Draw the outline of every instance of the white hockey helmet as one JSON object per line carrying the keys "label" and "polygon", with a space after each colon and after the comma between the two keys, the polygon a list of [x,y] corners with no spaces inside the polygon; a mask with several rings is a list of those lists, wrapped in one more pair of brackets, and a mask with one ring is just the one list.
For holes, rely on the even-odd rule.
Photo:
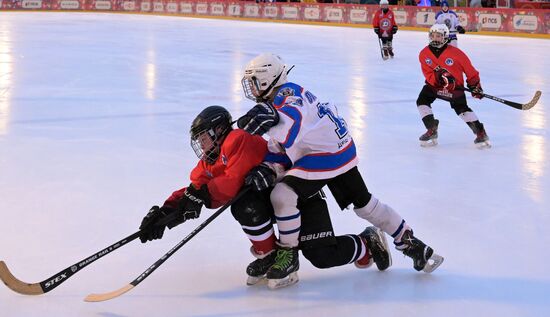
{"label": "white hockey helmet", "polygon": [[380,6],[387,5],[385,6],[389,5],[389,4],[388,0],[380,0],[379,4]]}
{"label": "white hockey helmet", "polygon": [[287,82],[287,67],[279,56],[271,53],[263,53],[251,60],[246,66],[242,80],[242,84],[245,96],[250,99],[256,101],[260,101],[264,99],[272,92],[274,88],[282,85]]}
{"label": "white hockey helmet", "polygon": [[430,28],[429,33],[429,45],[433,47],[440,48],[445,45],[448,41],[449,37],[449,31],[448,27],[444,24],[435,24]]}

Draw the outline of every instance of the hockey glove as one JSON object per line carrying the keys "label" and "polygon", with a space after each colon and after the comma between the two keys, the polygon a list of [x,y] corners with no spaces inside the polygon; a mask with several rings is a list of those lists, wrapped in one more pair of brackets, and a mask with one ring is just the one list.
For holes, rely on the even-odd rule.
{"label": "hockey glove", "polygon": [[262,191],[272,186],[275,182],[276,178],[276,174],[271,168],[264,164],[260,164],[252,169],[245,178],[245,184],[251,186],[256,191]]}
{"label": "hockey glove", "polygon": [[379,33],[379,29],[380,28],[376,27],[375,26],[374,31],[378,36],[380,32]]}
{"label": "hockey glove", "polygon": [[456,27],[456,31],[457,30],[459,34],[464,34],[466,33],[465,29],[461,26],[460,25]]}
{"label": "hockey glove", "polygon": [[453,75],[445,69],[444,68],[440,68],[434,72],[436,73],[436,78],[440,87],[447,89],[449,91],[454,91],[456,87],[456,81]]}
{"label": "hockey glove", "polygon": [[177,218],[177,210],[167,207],[152,206],[146,216],[143,219],[139,228],[141,232],[139,237],[142,243],[143,243],[157,239],[162,239],[166,225],[166,223],[173,219]]}
{"label": "hockey glove", "polygon": [[187,187],[183,197],[179,200],[178,205],[178,209],[179,217],[168,223],[167,224],[168,228],[172,229],[174,227],[190,219],[194,219],[199,217],[203,205],[210,206],[210,197],[207,186],[204,185],[198,190],[191,184]]}
{"label": "hockey glove", "polygon": [[392,29],[392,34],[396,34],[398,30],[398,27],[397,26],[393,26]]}
{"label": "hockey glove", "polygon": [[244,130],[252,134],[262,135],[268,131],[269,129],[278,124],[279,120],[279,115],[277,111],[274,107],[271,102],[262,102],[257,104],[243,116],[237,120],[237,124],[239,128]]}
{"label": "hockey glove", "polygon": [[468,84],[468,89],[469,87],[472,97],[473,97],[477,99],[481,99],[484,97],[483,94],[483,90],[481,87],[480,82],[476,82],[478,83],[472,85]]}

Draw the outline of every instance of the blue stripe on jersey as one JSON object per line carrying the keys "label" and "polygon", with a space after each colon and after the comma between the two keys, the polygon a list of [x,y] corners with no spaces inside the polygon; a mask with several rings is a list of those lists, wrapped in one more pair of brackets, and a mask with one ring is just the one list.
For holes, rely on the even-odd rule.
{"label": "blue stripe on jersey", "polygon": [[273,105],[277,107],[281,107],[284,103],[286,99],[286,97],[291,96],[302,98],[302,93],[303,89],[304,88],[294,83],[288,82],[282,85],[281,85],[274,99]]}
{"label": "blue stripe on jersey", "polygon": [[281,145],[285,148],[289,148],[293,145],[296,138],[301,128],[302,116],[299,110],[289,105],[286,105],[278,109],[279,112],[284,114],[294,121],[289,131],[285,140]]}
{"label": "blue stripe on jersey", "polygon": [[263,162],[264,161],[272,163],[277,163],[282,164],[287,170],[292,164],[292,163],[290,159],[286,154],[282,153],[278,153],[268,152],[264,158]]}
{"label": "blue stripe on jersey", "polygon": [[293,215],[282,217],[275,216],[276,220],[279,221],[286,221],[298,218],[300,217],[300,212],[297,213]]}
{"label": "blue stripe on jersey", "polygon": [[343,166],[352,160],[356,157],[356,148],[353,141],[347,146],[347,147],[340,151],[335,153],[323,153],[308,155],[303,157],[295,162],[293,169],[299,169],[309,171],[323,171],[334,170],[339,168]]}

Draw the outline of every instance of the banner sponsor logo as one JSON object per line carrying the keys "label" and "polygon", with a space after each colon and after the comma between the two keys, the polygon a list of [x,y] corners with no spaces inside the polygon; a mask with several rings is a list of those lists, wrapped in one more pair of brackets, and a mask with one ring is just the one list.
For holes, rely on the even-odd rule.
{"label": "banner sponsor logo", "polygon": [[292,19],[297,20],[299,16],[299,11],[298,7],[292,6],[283,6],[282,9],[282,17],[285,19]]}
{"label": "banner sponsor logo", "polygon": [[513,25],[514,29],[525,31],[536,31],[538,28],[538,21],[536,16],[528,15],[514,15],[513,20]]}
{"label": "banner sponsor logo", "polygon": [[478,21],[480,21],[482,29],[483,28],[488,28],[497,29],[501,27],[502,23],[502,19],[501,15],[497,14],[493,14],[481,13],[478,17]]}
{"label": "banner sponsor logo", "polygon": [[201,15],[205,15],[208,14],[208,3],[197,3],[196,6],[196,13]]}
{"label": "banner sponsor logo", "polygon": [[325,12],[326,14],[326,20],[329,21],[334,21],[339,22],[343,20],[343,10],[339,8],[327,8]]}
{"label": "banner sponsor logo", "polygon": [[427,12],[417,12],[416,15],[416,24],[419,25],[430,26],[434,24],[435,22],[435,13],[430,11],[425,11]]}
{"label": "banner sponsor logo", "polygon": [[164,4],[161,2],[153,2],[153,12],[164,12]]}
{"label": "banner sponsor logo", "polygon": [[188,14],[192,14],[193,12],[193,7],[191,3],[181,3],[180,8],[180,12],[183,13]]}
{"label": "banner sponsor logo", "polygon": [[42,7],[42,1],[40,0],[23,0],[22,4],[22,8],[27,9],[38,9]]}
{"label": "banner sponsor logo", "polygon": [[78,1],[71,0],[67,0],[65,1],[61,1],[60,4],[60,9],[69,10],[79,9],[80,7],[80,2]]}
{"label": "banner sponsor logo", "polygon": [[96,1],[95,4],[95,8],[99,10],[110,10],[111,8],[111,2],[109,1]]}
{"label": "banner sponsor logo", "polygon": [[175,3],[171,2],[166,4],[166,11],[170,13],[177,13],[178,11],[178,3]]}
{"label": "banner sponsor logo", "polygon": [[265,6],[264,9],[264,17],[269,18],[276,18],[278,15],[278,7],[274,6]]}
{"label": "banner sponsor logo", "polygon": [[467,26],[469,21],[468,20],[468,14],[464,13],[457,13],[458,19],[460,23],[461,26],[465,27]]}
{"label": "banner sponsor logo", "polygon": [[306,7],[304,10],[304,19],[309,20],[319,20],[320,18],[320,8],[318,7]]}
{"label": "banner sponsor logo", "polygon": [[233,16],[240,16],[241,14],[241,6],[236,4],[230,4],[228,7],[228,15]]}
{"label": "banner sponsor logo", "polygon": [[131,11],[135,10],[136,6],[134,1],[124,1],[123,4],[123,10],[127,11]]}
{"label": "banner sponsor logo", "polygon": [[151,3],[149,2],[142,2],[140,6],[142,12],[143,11],[150,11],[151,9]]}
{"label": "banner sponsor logo", "polygon": [[259,10],[259,6],[257,5],[245,5],[245,10],[244,15],[247,17],[259,17],[260,15]]}
{"label": "banner sponsor logo", "polygon": [[367,21],[367,10],[363,9],[351,9],[349,14],[351,23],[352,22],[356,22],[363,23]]}
{"label": "banner sponsor logo", "polygon": [[214,3],[212,4],[211,5],[211,14],[214,15],[223,15],[225,14],[224,9],[224,5],[219,3]]}
{"label": "banner sponsor logo", "polygon": [[395,20],[398,25],[407,25],[407,23],[408,13],[405,11],[395,10],[394,12],[394,16]]}

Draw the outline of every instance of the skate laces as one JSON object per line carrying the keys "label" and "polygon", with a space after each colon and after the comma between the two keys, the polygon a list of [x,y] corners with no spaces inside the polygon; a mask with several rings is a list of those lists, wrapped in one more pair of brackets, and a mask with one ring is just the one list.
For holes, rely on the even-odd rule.
{"label": "skate laces", "polygon": [[279,249],[276,256],[275,260],[275,264],[273,264],[272,268],[282,270],[289,266],[291,264],[293,257],[293,253],[291,249]]}

